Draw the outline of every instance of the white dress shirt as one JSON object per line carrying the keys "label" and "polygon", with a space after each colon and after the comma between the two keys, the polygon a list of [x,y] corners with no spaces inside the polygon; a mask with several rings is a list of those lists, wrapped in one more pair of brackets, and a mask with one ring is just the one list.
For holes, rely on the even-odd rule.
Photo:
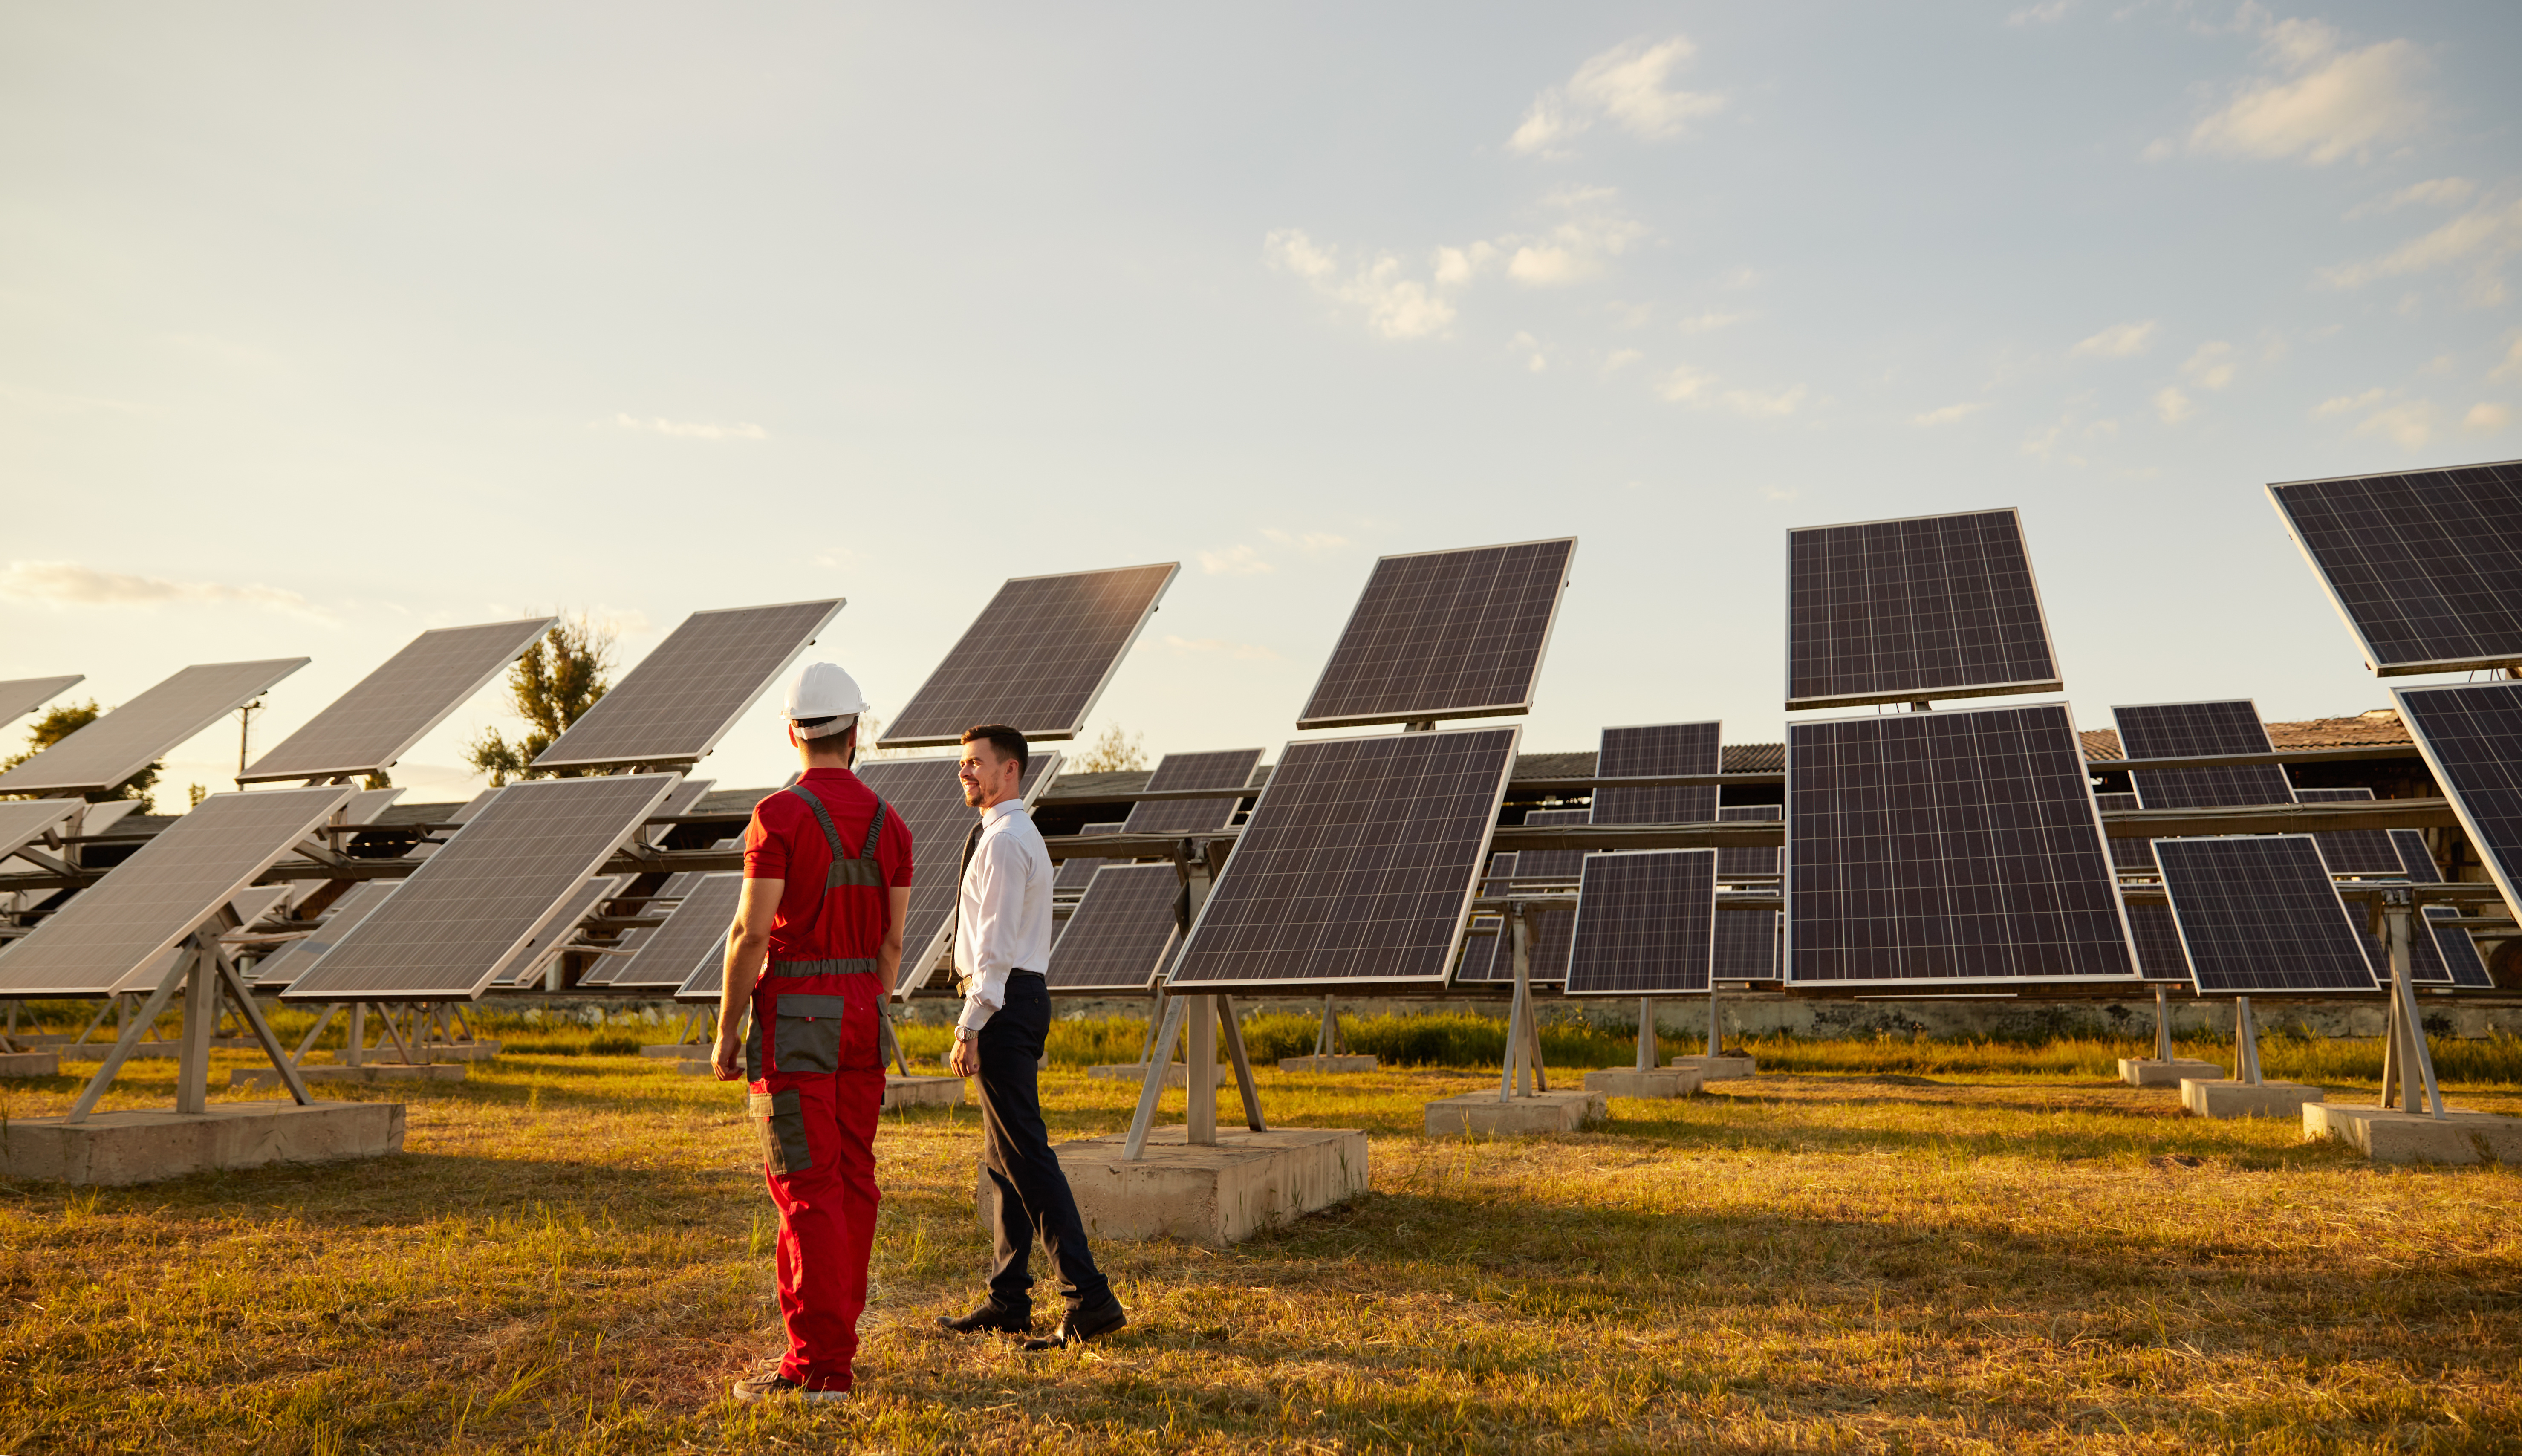
{"label": "white dress shirt", "polygon": [[955,965],[967,982],[966,1005],[957,1022],[958,1034],[975,1034],[1004,1003],[1008,974],[1018,969],[1040,972],[1046,970],[1052,937],[1051,891],[1053,868],[1039,832],[1021,801],[1012,797],[983,812],[983,827],[958,888]]}

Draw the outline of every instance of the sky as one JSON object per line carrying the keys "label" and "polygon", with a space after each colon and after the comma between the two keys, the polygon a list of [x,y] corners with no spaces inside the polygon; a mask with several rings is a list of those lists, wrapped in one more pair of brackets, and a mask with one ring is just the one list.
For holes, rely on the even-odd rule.
{"label": "sky", "polygon": [[[2106,726],[2110,704],[2248,695],[2273,721],[2359,712],[2389,701],[2267,501],[2266,482],[2522,456],[2522,6],[2040,4],[1129,7],[18,5],[0,16],[0,678],[85,673],[73,695],[117,704],[190,662],[307,655],[254,728],[267,747],[425,628],[576,609],[615,626],[627,668],[692,610],[842,595],[850,603],[811,654],[848,666],[882,715],[905,701],[1006,577],[1168,560],[1184,569],[1094,715],[1163,751],[1282,745],[1377,555],[1570,535],[1581,540],[1523,745],[1589,748],[1603,725],[1722,718],[1729,742],[1783,736],[1784,533],[1801,525],[2019,507],[2078,725]],[[463,742],[509,720],[494,689],[462,707],[394,771],[418,799],[469,794]],[[792,766],[771,693],[697,771],[729,786],[776,783]],[[167,783],[230,786],[232,721],[173,752]]]}

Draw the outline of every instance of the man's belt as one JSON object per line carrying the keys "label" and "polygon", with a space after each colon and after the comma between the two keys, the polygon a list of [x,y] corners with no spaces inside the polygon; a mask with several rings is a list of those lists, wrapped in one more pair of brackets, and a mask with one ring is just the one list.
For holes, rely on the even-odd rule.
{"label": "man's belt", "polygon": [[786,962],[769,962],[765,975],[772,977],[802,977],[831,975],[873,974],[878,970],[878,961],[872,958]]}

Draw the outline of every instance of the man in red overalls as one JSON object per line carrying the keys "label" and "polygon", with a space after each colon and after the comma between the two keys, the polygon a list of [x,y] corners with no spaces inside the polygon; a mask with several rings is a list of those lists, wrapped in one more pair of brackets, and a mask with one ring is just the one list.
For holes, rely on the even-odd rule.
{"label": "man in red overalls", "polygon": [[880,1000],[896,978],[912,872],[912,841],[908,827],[853,773],[858,716],[866,707],[852,677],[832,663],[805,665],[787,693],[785,712],[804,771],[798,782],[760,801],[746,834],[746,883],[728,937],[714,1063],[719,1080],[750,1082],[749,1111],[761,1135],[768,1183],[780,1219],[776,1249],[777,1288],[790,1347],[777,1365],[732,1386],[738,1401],[795,1392],[808,1400],[840,1400],[849,1393],[878,1203],[872,1148],[885,1083],[879,1040]]}

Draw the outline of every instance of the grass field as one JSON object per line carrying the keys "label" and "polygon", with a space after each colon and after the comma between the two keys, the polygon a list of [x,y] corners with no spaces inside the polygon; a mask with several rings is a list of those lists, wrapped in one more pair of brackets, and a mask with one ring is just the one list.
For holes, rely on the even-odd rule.
{"label": "grass field", "polygon": [[[1112,1343],[1034,1358],[929,1328],[975,1297],[988,1249],[971,1208],[977,1115],[968,1107],[889,1115],[879,1149],[886,1200],[857,1399],[844,1408],[737,1408],[724,1387],[778,1340],[770,1292],[771,1214],[737,1091],[579,1046],[503,1056],[460,1084],[410,1090],[406,1153],[375,1163],[213,1175],[124,1191],[0,1183],[0,1452],[1423,1450],[2504,1451],[2522,1444],[2522,1181],[2505,1168],[2381,1170],[2280,1122],[2205,1123],[2176,1116],[2172,1096],[2107,1083],[2103,1043],[2043,1049],[1892,1043],[1758,1044],[1765,1075],[1678,1103],[1616,1102],[1610,1131],[1534,1142],[1427,1141],[1418,1133],[1424,1102],[1495,1082],[1477,1068],[1399,1067],[1365,1076],[1261,1075],[1275,1121],[1371,1130],[1372,1195],[1226,1251],[1163,1242],[1101,1247],[1133,1322]],[[1118,1130],[1137,1090],[1057,1065],[1044,1079],[1058,1136]],[[0,1082],[0,1116],[60,1112],[75,1082]],[[2509,1068],[2483,1055],[2461,1105],[2522,1112]],[[171,1062],[128,1070],[109,1105],[165,1105]],[[2370,1079],[2328,1077],[2334,1096],[2371,1095]],[[2352,1068],[2354,1045],[2317,1053]]]}

